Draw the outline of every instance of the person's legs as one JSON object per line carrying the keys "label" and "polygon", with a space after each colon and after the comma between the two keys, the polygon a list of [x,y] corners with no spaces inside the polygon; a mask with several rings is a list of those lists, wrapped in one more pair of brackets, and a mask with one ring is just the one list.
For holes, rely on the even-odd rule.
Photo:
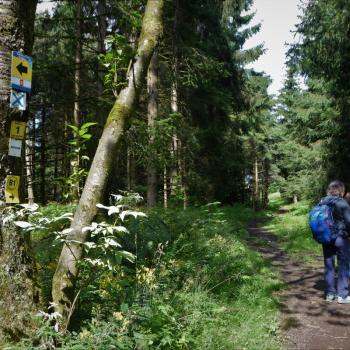
{"label": "person's legs", "polygon": [[336,294],[335,278],[335,262],[336,248],[334,244],[326,244],[328,245],[323,244],[324,265],[325,269],[324,271],[325,285],[325,293],[326,295],[331,294]]}
{"label": "person's legs", "polygon": [[335,244],[337,252],[338,274],[338,281],[337,286],[338,296],[345,298],[348,296],[349,272],[349,243],[348,239],[339,236],[336,240]]}

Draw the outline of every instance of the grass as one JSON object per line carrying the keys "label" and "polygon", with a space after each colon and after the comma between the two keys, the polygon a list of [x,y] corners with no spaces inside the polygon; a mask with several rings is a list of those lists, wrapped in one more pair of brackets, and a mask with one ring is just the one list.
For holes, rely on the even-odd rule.
{"label": "grass", "polygon": [[[319,264],[321,253],[321,245],[315,242],[308,225],[308,214],[312,205],[310,201],[301,201],[295,204],[288,204],[287,206],[278,194],[274,194],[271,198],[270,214],[273,219],[263,226],[264,228],[271,230],[281,239],[281,246],[291,257],[310,264]],[[282,207],[287,211],[280,214],[277,210]]]}
{"label": "grass", "polygon": [[[37,264],[39,284],[41,285],[43,298],[47,304],[51,298],[51,286],[52,278],[56,268],[57,260],[61,250],[62,245],[55,241],[55,231],[60,231],[68,224],[68,220],[56,223],[55,225],[50,225],[50,233],[46,230],[37,230],[32,232],[32,243],[36,258]],[[66,205],[55,203],[51,203],[39,209],[43,216],[51,219],[59,216],[65,213],[72,212],[74,211],[74,205]]]}
{"label": "grass", "polygon": [[[75,316],[74,332],[59,339],[63,349],[137,349],[141,350],[153,349],[230,350],[281,349],[281,337],[278,326],[279,304],[274,294],[282,287],[282,283],[261,256],[247,247],[247,223],[256,215],[245,206],[223,207],[210,205],[198,208],[191,208],[185,211],[178,209],[157,209],[148,212],[148,218],[140,221],[133,220],[129,223],[130,235],[123,240],[123,247],[138,254],[137,264],[120,266],[119,273],[101,272],[83,266],[77,288],[82,288]],[[51,248],[52,238],[45,239],[43,232],[35,232],[34,245],[41,269],[41,282],[46,286],[45,294],[49,295],[50,281],[59,252],[58,248]],[[51,206],[44,208],[46,215],[59,215],[72,208]],[[19,345],[12,349],[32,349],[27,341],[23,347]]]}

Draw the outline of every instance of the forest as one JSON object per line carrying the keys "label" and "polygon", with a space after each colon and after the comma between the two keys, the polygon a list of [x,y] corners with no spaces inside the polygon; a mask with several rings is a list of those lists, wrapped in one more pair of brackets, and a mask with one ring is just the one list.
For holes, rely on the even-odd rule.
{"label": "forest", "polygon": [[[268,93],[271,77],[248,66],[266,52],[263,43],[249,49],[244,48],[245,42],[259,32],[261,25],[253,25],[253,0],[51,0],[38,3],[52,3],[52,10],[37,11],[38,0],[2,0],[0,7],[0,349],[284,349],[283,332],[280,326],[278,293],[285,287],[274,267],[249,244],[248,226],[254,220],[272,220],[273,230],[282,232],[283,239],[295,239],[293,247],[281,245],[287,253],[305,255],[316,250],[307,233],[306,212],[323,195],[329,181],[339,179],[350,187],[350,34],[350,8],[345,0],[310,0],[303,2],[301,15],[295,29],[296,42],[289,44],[286,58],[287,74],[283,87],[276,96]],[[276,211],[283,204],[302,217],[287,234]],[[308,243],[304,245],[302,235],[307,236]],[[285,220],[297,220],[288,214]]]}

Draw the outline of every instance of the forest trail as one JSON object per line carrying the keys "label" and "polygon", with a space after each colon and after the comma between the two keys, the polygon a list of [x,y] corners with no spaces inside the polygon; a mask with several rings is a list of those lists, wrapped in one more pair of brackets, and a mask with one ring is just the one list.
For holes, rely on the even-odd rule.
{"label": "forest trail", "polygon": [[314,350],[325,350],[332,349],[343,350],[350,349],[349,336],[350,338],[350,305],[341,305],[336,302],[328,303],[324,301],[323,286],[323,278],[322,257],[319,258],[320,263],[319,267],[313,268],[297,261],[294,261],[278,247],[278,239],[271,231],[261,228],[261,224],[257,221],[252,221],[248,228],[251,240],[250,245],[256,250],[261,253],[264,258],[268,259],[271,263],[280,273],[282,279],[286,285],[280,294],[281,308],[281,318],[280,323],[284,340],[283,349]]}

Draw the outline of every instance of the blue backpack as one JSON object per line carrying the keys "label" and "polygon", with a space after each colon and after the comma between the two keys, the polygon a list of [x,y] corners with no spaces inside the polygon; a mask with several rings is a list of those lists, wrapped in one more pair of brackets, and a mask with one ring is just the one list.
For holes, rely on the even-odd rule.
{"label": "blue backpack", "polygon": [[317,205],[312,208],[309,214],[309,224],[314,238],[318,243],[323,244],[328,244],[334,239],[334,235],[337,229],[337,226],[334,220],[333,215],[334,201],[325,201],[321,200]]}

